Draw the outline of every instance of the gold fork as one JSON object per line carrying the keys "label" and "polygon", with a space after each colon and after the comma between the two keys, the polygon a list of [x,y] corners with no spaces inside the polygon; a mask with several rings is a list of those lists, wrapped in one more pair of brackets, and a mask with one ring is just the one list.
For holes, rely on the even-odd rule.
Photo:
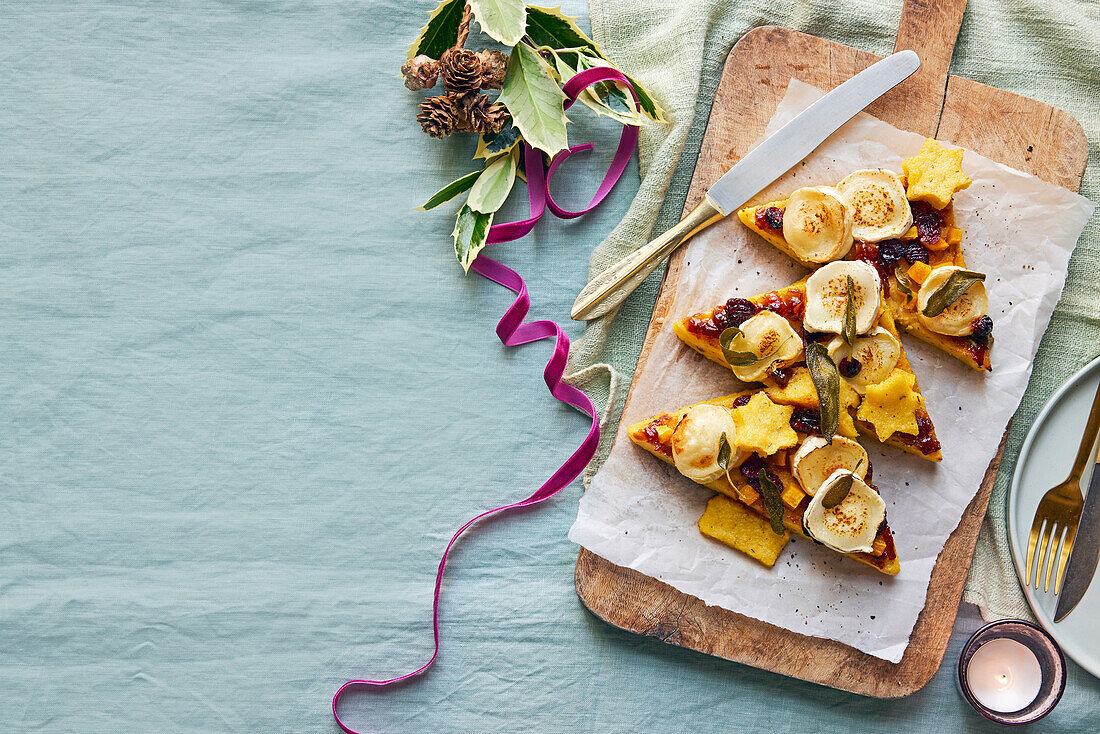
{"label": "gold fork", "polygon": [[[1059,556],[1054,595],[1059,593],[1067,561],[1072,551],[1083,504],[1080,482],[1085,468],[1092,457],[1100,425],[1100,386],[1098,386],[1077,455],[1067,479],[1048,491],[1041,500],[1036,511],[1027,546],[1025,577],[1025,586],[1029,585],[1036,549],[1038,548],[1038,562],[1035,571],[1035,590],[1043,583],[1043,591],[1048,593],[1055,556]],[[1044,575],[1044,560],[1046,567]]]}

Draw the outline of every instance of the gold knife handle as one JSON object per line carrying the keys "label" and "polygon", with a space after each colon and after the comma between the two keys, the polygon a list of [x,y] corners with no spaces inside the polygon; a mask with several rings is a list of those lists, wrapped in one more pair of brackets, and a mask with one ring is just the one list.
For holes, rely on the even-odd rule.
{"label": "gold knife handle", "polygon": [[694,234],[726,216],[709,197],[705,198],[675,226],[648,244],[611,266],[591,281],[579,294],[571,311],[571,318],[580,321],[592,320],[605,315],[615,308],[648,277],[657,266],[661,262]]}
{"label": "gold knife handle", "polygon": [[1079,481],[1083,474],[1084,469],[1088,465],[1095,447],[1097,437],[1100,432],[1100,386],[1098,386],[1097,392],[1094,398],[1083,436],[1069,477],[1070,481]]}

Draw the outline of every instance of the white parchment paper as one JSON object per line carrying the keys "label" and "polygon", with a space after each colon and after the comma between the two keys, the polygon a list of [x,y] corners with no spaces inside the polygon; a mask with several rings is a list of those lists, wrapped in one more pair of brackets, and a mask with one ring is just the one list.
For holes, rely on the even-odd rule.
{"label": "white parchment paper", "polygon": [[[704,601],[799,633],[833,639],[892,662],[900,660],[925,599],[930,575],[937,557],[977,489],[1025,389],[1035,351],[1063,287],[1069,255],[1095,206],[1083,197],[966,150],[963,170],[974,179],[971,187],[955,195],[955,210],[968,266],[986,273],[995,338],[992,375],[975,371],[910,337],[902,337],[943,447],[942,465],[881,446],[872,438],[860,439],[871,455],[876,484],[883,495],[901,563],[900,575],[889,577],[795,537],[772,569],[701,535],[696,524],[711,494],[631,443],[625,427],[656,413],[732,392],[739,387],[731,374],[682,345],[668,324],[661,328],[648,361],[641,367],[612,452],[581,501],[570,539],[615,564],[638,570]],[[690,240],[670,321],[707,309],[733,296],[749,296],[791,284],[806,271],[758,238],[732,216]],[[842,127],[802,163],[755,198],[756,202],[782,198],[800,186],[832,184],[856,168],[886,167],[900,172],[901,159],[916,154],[924,138],[863,114]],[[793,79],[766,132],[771,133],[823,94],[819,90]]]}

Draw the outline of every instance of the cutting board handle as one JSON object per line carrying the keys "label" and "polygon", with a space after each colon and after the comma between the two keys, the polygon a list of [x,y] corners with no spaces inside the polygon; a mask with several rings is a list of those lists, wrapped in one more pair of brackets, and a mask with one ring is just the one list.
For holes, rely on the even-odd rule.
{"label": "cutting board handle", "polygon": [[921,56],[921,67],[906,84],[907,107],[911,116],[911,123],[905,126],[929,136],[935,136],[943,105],[951,58],[968,0],[904,0],[904,4],[894,51],[913,50]]}

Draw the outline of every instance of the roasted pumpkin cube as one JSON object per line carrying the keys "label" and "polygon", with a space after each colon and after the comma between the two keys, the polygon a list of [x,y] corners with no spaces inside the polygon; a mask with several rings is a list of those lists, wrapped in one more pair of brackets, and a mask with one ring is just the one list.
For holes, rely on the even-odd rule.
{"label": "roasted pumpkin cube", "polygon": [[806,495],[799,486],[792,485],[787,485],[781,493],[781,497],[785,505],[792,510],[796,509]]}
{"label": "roasted pumpkin cube", "polygon": [[735,486],[735,490],[742,501],[747,505],[754,505],[761,495],[750,485],[745,484]]}
{"label": "roasted pumpkin cube", "polygon": [[918,261],[908,268],[908,277],[913,281],[919,284],[924,282],[924,281],[932,270],[928,264]]}

